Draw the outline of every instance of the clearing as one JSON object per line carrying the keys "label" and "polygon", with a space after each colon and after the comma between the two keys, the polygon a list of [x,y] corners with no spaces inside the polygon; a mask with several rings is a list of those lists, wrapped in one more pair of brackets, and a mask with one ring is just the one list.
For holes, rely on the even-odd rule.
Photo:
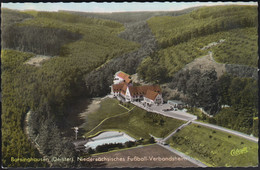
{"label": "clearing", "polygon": [[[132,168],[137,167],[141,168],[142,167],[147,167],[151,168],[158,167],[196,167],[198,166],[188,161],[160,146],[156,144],[155,144],[153,145],[152,145],[141,147],[134,148],[126,150],[119,151],[101,154],[97,156],[93,156],[93,158],[96,157],[103,158],[107,158],[111,160],[116,159],[121,159],[118,161],[104,161],[102,167],[111,168],[113,168],[118,167],[116,168],[128,167]],[[152,157],[156,159],[149,159]],[[157,159],[159,158],[163,158],[161,160]],[[139,157],[139,162],[138,160]],[[168,159],[167,161],[165,160]]]}
{"label": "clearing", "polygon": [[223,75],[226,70],[225,68],[225,64],[219,63],[216,62],[213,57],[214,53],[213,55],[212,53],[205,56],[197,58],[193,61],[185,66],[184,69],[184,70],[186,69],[191,70],[193,68],[200,69],[198,70],[205,71],[213,69],[217,72],[217,76],[218,78]]}
{"label": "clearing", "polygon": [[209,166],[218,167],[227,166],[238,167],[257,166],[258,164],[258,144],[237,136],[233,135],[220,131],[216,130],[193,124],[187,126],[170,138],[169,142],[170,146],[177,150],[186,154],[208,165]]}
{"label": "clearing", "polygon": [[38,67],[40,66],[42,62],[47,60],[51,58],[51,56],[37,55],[36,56],[31,58],[26,62],[24,63],[27,64],[32,65]]}

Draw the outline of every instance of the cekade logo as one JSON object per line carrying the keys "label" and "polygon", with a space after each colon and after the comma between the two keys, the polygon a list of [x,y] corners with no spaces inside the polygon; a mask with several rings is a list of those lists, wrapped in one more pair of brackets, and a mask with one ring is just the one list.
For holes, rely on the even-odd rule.
{"label": "cekade logo", "polygon": [[248,152],[247,147],[245,147],[241,149],[232,149],[230,152],[231,156],[236,156],[247,153]]}

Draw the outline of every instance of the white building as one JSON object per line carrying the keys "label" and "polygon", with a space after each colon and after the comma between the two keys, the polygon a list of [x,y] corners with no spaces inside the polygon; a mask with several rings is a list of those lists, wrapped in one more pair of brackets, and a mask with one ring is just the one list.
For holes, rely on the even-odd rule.
{"label": "white building", "polygon": [[131,78],[130,75],[127,74],[121,71],[120,71],[116,73],[113,81],[113,84],[118,84],[124,82],[128,84],[132,83],[131,82]]}
{"label": "white building", "polygon": [[157,85],[134,86],[133,87],[130,77],[128,74],[121,72],[117,72],[114,79],[114,83],[111,87],[111,94],[115,97],[119,97],[126,101],[127,102],[134,102],[132,101],[140,102],[142,101],[149,105],[155,104],[159,105],[163,103],[162,93],[161,92],[161,88]]}

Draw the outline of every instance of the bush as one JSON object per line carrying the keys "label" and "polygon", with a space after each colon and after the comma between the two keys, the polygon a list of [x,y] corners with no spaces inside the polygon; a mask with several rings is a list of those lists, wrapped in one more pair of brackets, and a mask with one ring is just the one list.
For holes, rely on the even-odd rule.
{"label": "bush", "polygon": [[135,146],[136,143],[132,141],[127,141],[126,143],[125,141],[125,146],[129,148]]}
{"label": "bush", "polygon": [[118,148],[123,148],[124,147],[122,143],[109,143],[111,144],[106,144],[100,145],[96,147],[96,152],[105,152]]}
{"label": "bush", "polygon": [[95,150],[91,148],[90,148],[86,151],[90,154],[94,154],[95,152]]}
{"label": "bush", "polygon": [[155,140],[152,136],[149,140],[149,143],[155,143]]}

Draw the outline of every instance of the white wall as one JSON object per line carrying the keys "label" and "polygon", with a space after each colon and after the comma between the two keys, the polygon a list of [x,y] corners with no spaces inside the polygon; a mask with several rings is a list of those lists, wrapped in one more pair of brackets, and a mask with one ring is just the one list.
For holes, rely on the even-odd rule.
{"label": "white wall", "polygon": [[115,77],[113,81],[113,84],[118,84],[123,81],[125,80],[120,77],[116,76]]}

